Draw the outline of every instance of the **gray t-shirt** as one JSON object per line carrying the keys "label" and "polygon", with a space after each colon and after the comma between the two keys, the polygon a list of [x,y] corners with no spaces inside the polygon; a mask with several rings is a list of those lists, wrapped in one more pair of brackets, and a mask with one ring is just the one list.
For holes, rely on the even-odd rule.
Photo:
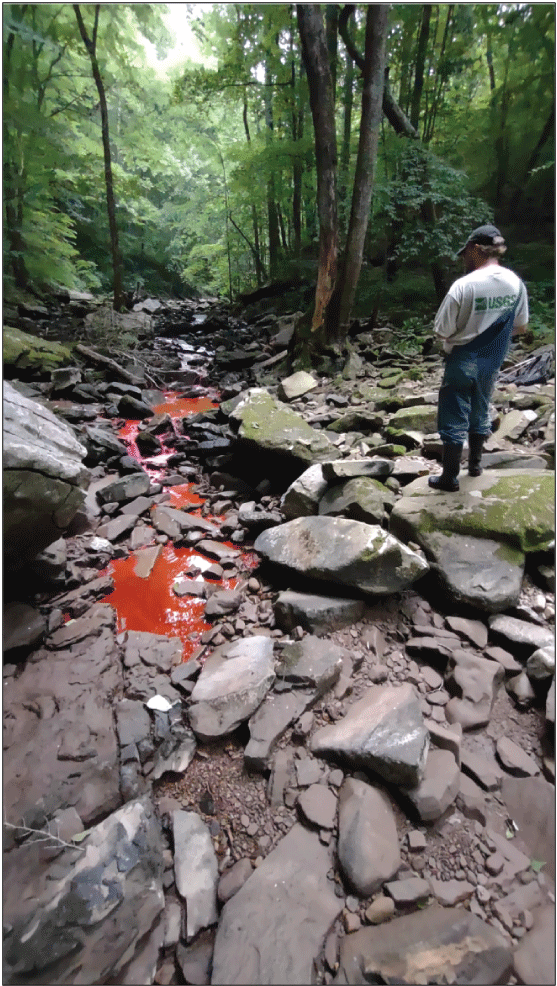
{"label": "gray t-shirt", "polygon": [[455,346],[462,345],[475,338],[488,328],[506,311],[511,310],[522,287],[522,294],[516,310],[514,324],[518,326],[527,325],[529,317],[527,291],[519,277],[509,269],[496,264],[489,264],[456,280],[450,288],[437,313],[434,324],[434,333],[442,338],[444,351],[449,354]]}

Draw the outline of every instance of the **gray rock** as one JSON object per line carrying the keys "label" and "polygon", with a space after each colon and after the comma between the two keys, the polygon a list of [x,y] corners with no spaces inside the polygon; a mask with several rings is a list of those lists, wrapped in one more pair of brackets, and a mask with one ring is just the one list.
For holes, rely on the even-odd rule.
{"label": "gray rock", "polygon": [[255,986],[277,983],[293,986],[311,981],[313,960],[321,950],[326,934],[341,909],[341,901],[335,895],[326,875],[331,865],[328,849],[321,844],[317,835],[295,824],[224,908],[219,922],[213,960],[212,983],[222,986],[237,983]]}
{"label": "gray rock", "polygon": [[244,757],[246,765],[251,769],[264,771],[267,767],[275,743],[290,725],[315,699],[315,693],[308,690],[293,692],[288,692],[277,694],[273,692],[269,693],[249,721],[250,739],[244,750]]}
{"label": "gray rock", "polygon": [[229,590],[218,590],[211,595],[205,606],[205,616],[209,619],[214,618],[237,611],[241,604],[243,598],[241,592],[231,589]]}
{"label": "gray rock", "polygon": [[364,981],[398,982],[412,984],[422,981],[453,982],[461,984],[507,982],[512,966],[511,951],[502,935],[475,915],[463,909],[451,910],[433,904],[423,910],[402,917],[376,928],[365,928],[345,938],[341,945],[339,973],[334,983],[359,985]]}
{"label": "gray rock", "polygon": [[10,602],[5,605],[3,612],[3,635],[2,648],[4,653],[21,648],[29,648],[39,643],[45,635],[46,627],[46,620],[39,611],[26,603],[16,602]]}
{"label": "gray rock", "polygon": [[54,585],[64,585],[66,577],[67,551],[66,539],[60,537],[58,540],[49,545],[33,559],[31,567],[33,572],[42,580]]}
{"label": "gray rock", "polygon": [[442,590],[452,602],[472,606],[485,612],[498,612],[517,604],[520,595],[525,565],[525,556],[521,550],[489,538],[478,538],[465,534],[448,534],[436,531],[420,534],[419,540],[432,564]]}
{"label": "gray rock", "polygon": [[77,440],[72,430],[43,405],[22,395],[6,380],[3,395],[3,531],[4,563],[7,569],[20,567],[59,538],[85,500],[84,488],[88,485],[89,471],[81,464],[87,450]]}
{"label": "gray rock", "polygon": [[299,371],[281,380],[279,384],[278,393],[280,399],[289,401],[301,396],[317,387],[318,383],[312,375],[304,371]]}
{"label": "gray rock", "polygon": [[189,714],[192,729],[201,739],[208,740],[232,732],[258,708],[274,680],[273,643],[267,636],[255,635],[216,648],[207,660],[192,692]]}
{"label": "gray rock", "polygon": [[328,481],[324,478],[322,464],[317,463],[305,470],[288,488],[281,498],[280,505],[282,512],[288,520],[303,516],[309,516],[317,513],[319,501],[327,489]]}
{"label": "gray rock", "polygon": [[5,983],[39,983],[47,981],[63,983],[106,981],[130,982],[120,976],[142,948],[145,938],[155,927],[164,908],[162,842],[159,826],[152,806],[148,800],[129,803],[91,830],[79,849],[67,850],[55,863],[49,879],[37,880],[30,910],[11,922],[5,906],[3,918],[14,927],[4,943]]}
{"label": "gray rock", "polygon": [[272,807],[276,807],[283,804],[284,794],[286,787],[291,783],[293,770],[293,759],[291,750],[287,749],[279,749],[276,753],[273,762],[269,779],[267,791],[268,800]]}
{"label": "gray rock", "polygon": [[338,855],[342,871],[350,886],[364,897],[368,897],[387,880],[393,877],[401,865],[401,861],[395,817],[389,799],[384,792],[362,781],[349,778],[342,785],[339,801],[339,822]]}
{"label": "gray rock", "polygon": [[548,904],[536,912],[533,926],[517,945],[514,954],[513,971],[519,982],[526,983],[535,983],[541,986],[552,986],[555,981],[555,905]]}
{"label": "gray rock", "polygon": [[399,687],[371,686],[361,699],[352,705],[343,719],[333,725],[320,728],[313,736],[310,746],[313,753],[320,756],[347,761],[355,766],[373,770],[389,782],[410,787],[416,785],[422,778],[429,745],[429,734],[424,724],[419,702],[413,687],[407,683]]}
{"label": "gray rock", "polygon": [[423,432],[425,434],[432,434],[437,432],[437,410],[436,406],[427,404],[401,408],[392,415],[389,422],[389,427],[398,429]]}
{"label": "gray rock", "polygon": [[225,903],[240,889],[251,875],[253,871],[251,860],[247,858],[242,858],[232,865],[233,866],[222,874],[219,881],[217,895],[220,902]]}
{"label": "gray rock", "polygon": [[429,877],[430,890],[440,904],[446,907],[454,907],[458,904],[470,898],[475,890],[475,886],[465,880],[450,879],[445,881]]}
{"label": "gray rock", "polygon": [[523,777],[534,776],[540,772],[540,768],[534,759],[527,754],[523,749],[513,742],[507,737],[503,736],[498,739],[496,746],[497,755],[503,767],[510,773],[519,777]]}
{"label": "gray rock", "polygon": [[329,484],[336,484],[340,481],[356,477],[384,478],[392,474],[394,469],[394,463],[390,460],[372,456],[360,459],[350,459],[332,462],[326,462],[322,464],[323,476]]}
{"label": "gray rock", "polygon": [[453,755],[449,750],[435,749],[430,749],[426,763],[424,776],[421,782],[414,788],[406,791],[407,796],[416,809],[422,821],[427,822],[432,822],[437,820],[455,800],[459,792],[460,770]]}
{"label": "gray rock", "polygon": [[187,948],[180,942],[176,950],[176,959],[183,975],[185,982],[199,986],[208,986],[211,980],[210,976],[215,936],[215,930],[213,928],[200,932],[195,940]]}
{"label": "gray rock", "polygon": [[497,691],[504,677],[504,671],[498,663],[484,659],[464,650],[456,650],[449,659],[445,681],[446,687],[454,696],[444,708],[449,723],[460,723],[465,731],[488,723]]}
{"label": "gray rock", "polygon": [[555,726],[555,693],[556,689],[555,682],[555,677],[551,683],[547,696],[546,701],[545,713],[547,721]]}
{"label": "gray rock", "polygon": [[495,760],[491,761],[480,755],[468,750],[462,750],[461,755],[461,769],[481,787],[487,791],[491,791],[496,790],[500,787],[503,775]]}
{"label": "gray rock", "polygon": [[390,594],[412,583],[427,571],[428,565],[421,557],[379,527],[339,518],[308,517],[297,519],[263,532],[257,539],[254,546],[257,551],[273,563],[290,568],[308,577],[346,585],[374,595]]}
{"label": "gray rock", "polygon": [[555,786],[540,777],[521,778],[505,776],[502,781],[501,795],[510,816],[518,825],[522,842],[527,846],[531,857],[545,863],[544,872],[551,880],[555,880]]}
{"label": "gray rock", "polygon": [[365,603],[361,600],[312,595],[288,590],[280,593],[275,604],[274,610],[277,626],[288,632],[299,626],[318,636],[355,623],[363,616]]}
{"label": "gray rock", "polygon": [[172,816],[174,845],[174,865],[176,884],[179,894],[186,902],[187,928],[187,937],[191,938],[200,930],[216,922],[218,918],[217,903],[218,864],[209,829],[200,817],[194,812],[174,811]]}
{"label": "gray rock", "polygon": [[546,646],[539,648],[528,658],[526,666],[526,672],[531,680],[543,680],[555,677],[555,646]]}
{"label": "gray rock", "polygon": [[505,615],[490,618],[489,622],[490,630],[490,635],[496,642],[501,644],[520,656],[530,656],[536,649],[554,646],[554,637],[552,631],[545,627],[537,626],[529,622]]}
{"label": "gray rock", "polygon": [[487,647],[488,637],[488,630],[485,624],[478,620],[465,619],[460,617],[449,616],[446,621],[450,628],[455,632],[465,637],[481,649]]}
{"label": "gray rock", "polygon": [[329,641],[323,641],[309,634],[298,642],[288,643],[282,648],[280,659],[276,668],[277,680],[291,683],[295,687],[311,688],[316,698],[321,696],[336,683],[343,668],[343,662],[347,655],[347,651]]}
{"label": "gray rock", "polygon": [[409,877],[385,883],[384,888],[386,892],[392,897],[397,907],[401,907],[422,902],[428,898],[431,892],[429,882],[419,877]]}
{"label": "gray rock", "polygon": [[101,503],[117,502],[120,503],[134,500],[135,498],[146,495],[149,491],[150,485],[150,479],[146,472],[138,472],[127,476],[99,489],[97,493],[97,497]]}
{"label": "gray rock", "polygon": [[298,806],[304,819],[320,829],[332,829],[335,821],[337,805],[337,799],[327,786],[320,784],[314,784],[304,790],[298,799]]}
{"label": "gray rock", "polygon": [[137,516],[126,514],[120,514],[119,516],[100,526],[97,530],[98,536],[105,538],[111,542],[117,541],[121,537],[133,528],[137,520]]}
{"label": "gray rock", "polygon": [[386,505],[392,506],[395,501],[395,495],[382,484],[376,480],[364,476],[351,478],[328,489],[319,502],[318,513],[323,516],[344,516],[348,518],[370,524],[381,524],[386,514]]}

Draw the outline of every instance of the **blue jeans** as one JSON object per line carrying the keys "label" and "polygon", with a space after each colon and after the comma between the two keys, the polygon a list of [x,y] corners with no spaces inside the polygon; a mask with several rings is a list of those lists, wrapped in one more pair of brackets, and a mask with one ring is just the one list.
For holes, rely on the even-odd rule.
{"label": "blue jeans", "polygon": [[447,357],[438,403],[438,430],[443,443],[462,445],[468,433],[488,436],[491,432],[489,405],[499,370],[509,349],[514,321],[514,309],[501,317],[478,337],[461,346],[456,346]]}

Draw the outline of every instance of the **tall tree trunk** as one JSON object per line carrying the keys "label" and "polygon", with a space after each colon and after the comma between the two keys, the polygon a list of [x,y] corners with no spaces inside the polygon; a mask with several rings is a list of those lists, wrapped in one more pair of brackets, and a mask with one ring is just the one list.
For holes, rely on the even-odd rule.
{"label": "tall tree trunk", "polygon": [[[261,257],[259,238],[259,230],[256,203],[252,201],[251,205],[252,223],[254,242],[253,247],[250,243],[250,247],[254,256],[256,273],[257,286],[261,286],[266,276],[265,269]],[[244,93],[243,116],[244,128],[247,142],[251,144],[251,138],[247,115],[247,100],[245,90]]]}
{"label": "tall tree trunk", "polygon": [[291,23],[290,41],[291,59],[291,120],[292,138],[294,145],[294,152],[292,164],[292,224],[294,241],[293,248],[294,256],[299,258],[301,254],[301,223],[302,201],[302,162],[295,145],[301,138],[303,131],[303,113],[297,104],[296,87],[296,65],[294,57],[294,31]]}
{"label": "tall tree trunk", "polygon": [[328,3],[325,8],[326,26],[326,35],[332,83],[333,101],[336,104],[336,89],[337,77],[338,55],[338,29],[339,5],[334,3]]}
{"label": "tall tree trunk", "polygon": [[434,89],[434,93],[431,108],[424,123],[423,132],[423,140],[424,144],[428,144],[432,139],[434,133],[436,118],[446,84],[446,80],[447,76],[444,68],[444,64],[450,28],[452,24],[454,9],[454,4],[447,4],[447,13],[442,43],[439,57],[437,65],[437,76]]}
{"label": "tall tree trunk", "polygon": [[523,194],[524,189],[537,163],[541,150],[549,138],[555,126],[555,98],[554,98],[552,107],[543,128],[539,139],[531,155],[527,165],[522,179],[513,197],[510,208],[511,214],[515,212],[519,204]]}
{"label": "tall tree trunk", "polygon": [[361,268],[365,237],[368,225],[376,165],[380,123],[382,115],[388,9],[388,4],[368,4],[366,10],[365,52],[359,146],[355,174],[350,221],[339,283],[335,295],[338,299],[338,307],[333,299],[327,313],[327,333],[329,337],[342,338],[348,334],[349,321]]}
{"label": "tall tree trunk", "polygon": [[423,88],[425,61],[429,37],[431,10],[432,5],[428,4],[423,5],[422,19],[418,41],[415,74],[411,105],[410,121],[414,129],[418,130],[419,125],[420,107]]}
{"label": "tall tree trunk", "polygon": [[348,186],[350,170],[351,137],[352,121],[352,114],[354,95],[354,61],[351,55],[347,52],[343,91],[343,135],[340,157],[338,194],[339,202],[339,212],[341,225],[345,225],[348,215]]}
{"label": "tall tree trunk", "polygon": [[333,88],[321,8],[319,4],[297,4],[297,16],[303,56],[309,87],[310,103],[314,126],[317,179],[317,200],[320,229],[318,270],[314,312],[311,322],[311,332],[315,333],[323,327],[326,309],[334,289],[337,275],[338,251],[338,222],[336,196],[337,151],[334,113]]}
{"label": "tall tree trunk", "polygon": [[[3,166],[4,192],[4,205],[6,221],[6,231],[9,244],[10,260],[15,285],[23,291],[28,287],[29,277],[25,262],[26,244],[23,235],[24,200],[25,192],[25,169],[22,155],[17,153],[17,141],[10,132],[5,112],[3,120],[4,157]],[[15,38],[15,31],[10,31],[6,40],[3,65],[3,89],[4,111],[9,98],[11,59]],[[28,4],[12,6],[12,17],[22,23]]]}
{"label": "tall tree trunk", "polygon": [[[277,276],[280,245],[279,228],[276,206],[275,177],[272,173],[267,182],[267,205],[268,227],[269,257],[269,265],[270,277],[273,278]],[[274,125],[273,120],[272,89],[272,78],[268,62],[265,69],[265,112],[267,143],[271,143]]]}
{"label": "tall tree trunk", "polygon": [[109,224],[113,267],[113,307],[117,312],[124,306],[124,299],[122,281],[122,258],[119,246],[118,231],[112,169],[108,119],[108,111],[105,90],[96,55],[97,34],[100,9],[100,4],[95,4],[95,12],[93,34],[90,39],[84,24],[79,4],[72,4],[82,39],[90,58],[93,77],[98,91],[101,115],[101,121],[107,208]]}
{"label": "tall tree trunk", "polygon": [[488,28],[487,33],[487,37],[486,60],[488,65],[488,69],[490,85],[490,91],[493,92],[496,87],[495,75],[494,70],[492,52],[492,47],[491,32]]}

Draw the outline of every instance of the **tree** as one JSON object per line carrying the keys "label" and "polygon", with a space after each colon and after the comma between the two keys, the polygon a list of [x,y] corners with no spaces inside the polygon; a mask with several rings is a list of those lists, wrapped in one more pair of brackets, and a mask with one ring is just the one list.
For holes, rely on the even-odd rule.
{"label": "tree", "polygon": [[124,300],[122,277],[123,266],[119,243],[111,157],[107,102],[105,89],[97,58],[97,36],[101,4],[95,4],[92,36],[89,35],[85,26],[79,4],[72,4],[82,39],[90,59],[92,72],[99,98],[101,117],[107,209],[110,233],[110,238],[113,267],[113,308],[117,311],[121,310],[124,305]]}

